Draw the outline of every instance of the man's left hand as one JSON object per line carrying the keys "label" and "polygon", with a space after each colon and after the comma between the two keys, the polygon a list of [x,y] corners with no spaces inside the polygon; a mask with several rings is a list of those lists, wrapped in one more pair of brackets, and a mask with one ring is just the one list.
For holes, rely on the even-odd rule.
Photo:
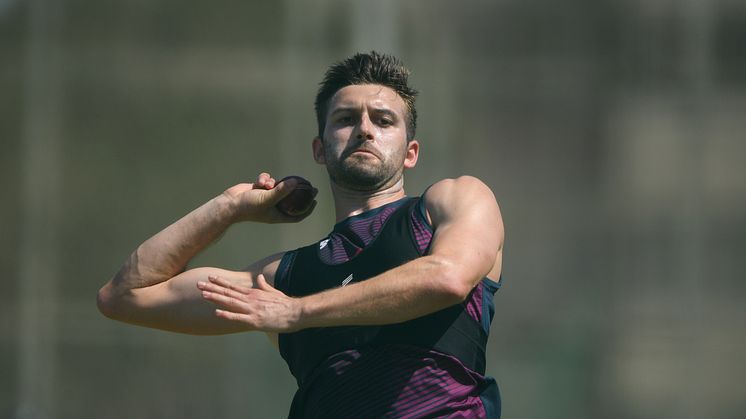
{"label": "man's left hand", "polygon": [[197,286],[202,292],[202,297],[220,307],[214,311],[216,316],[236,322],[243,323],[247,331],[257,331],[285,333],[295,331],[301,314],[301,305],[299,299],[290,297],[268,284],[264,276],[260,274],[257,278],[254,288],[245,287],[236,285],[222,278],[213,276],[208,277],[209,282],[199,281]]}

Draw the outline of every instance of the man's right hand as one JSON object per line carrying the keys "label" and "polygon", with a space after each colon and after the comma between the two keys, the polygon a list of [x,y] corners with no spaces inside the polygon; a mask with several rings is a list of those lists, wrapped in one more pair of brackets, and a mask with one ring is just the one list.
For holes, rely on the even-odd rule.
{"label": "man's right hand", "polygon": [[[295,179],[291,178],[279,183],[269,174],[263,172],[258,177],[256,182],[238,184],[226,190],[223,195],[230,199],[234,222],[249,221],[267,223],[291,223],[301,221],[314,211],[316,200],[306,213],[296,216],[289,216],[277,210],[276,204],[293,191],[297,183]],[[314,196],[318,193],[314,187]]]}

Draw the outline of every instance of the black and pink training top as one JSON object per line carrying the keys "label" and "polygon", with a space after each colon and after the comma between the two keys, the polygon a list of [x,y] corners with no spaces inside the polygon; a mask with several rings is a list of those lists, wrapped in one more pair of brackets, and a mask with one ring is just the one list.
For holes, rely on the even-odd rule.
{"label": "black and pink training top", "polygon": [[[464,302],[420,318],[392,325],[313,328],[279,336],[280,352],[300,386],[291,405],[290,418],[410,418],[433,417],[468,418],[500,418],[500,396],[495,380],[485,375],[485,352],[489,328],[494,312],[493,297],[500,284],[485,277],[472,291]],[[285,253],[274,281],[276,287],[290,296],[303,296],[365,280],[427,253],[434,233],[425,216],[424,201],[418,198],[405,198],[349,218],[337,224],[329,235],[319,242]]]}

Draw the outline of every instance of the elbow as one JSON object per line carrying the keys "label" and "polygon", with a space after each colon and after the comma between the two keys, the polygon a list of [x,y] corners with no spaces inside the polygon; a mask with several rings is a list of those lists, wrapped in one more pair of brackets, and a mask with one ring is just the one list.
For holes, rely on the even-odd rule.
{"label": "elbow", "polygon": [[446,290],[446,295],[449,300],[452,304],[459,304],[465,301],[471,293],[473,286],[465,281],[455,281],[450,284]]}
{"label": "elbow", "polygon": [[437,262],[439,266],[440,275],[436,275],[439,279],[437,287],[445,300],[447,300],[450,305],[462,303],[468,298],[476,282],[469,275],[465,270],[451,261],[441,260]]}
{"label": "elbow", "polygon": [[114,318],[115,314],[113,307],[113,304],[110,291],[110,286],[111,285],[107,284],[99,290],[97,294],[96,302],[99,312],[103,315],[108,318]]}
{"label": "elbow", "polygon": [[107,283],[98,291],[96,301],[97,307],[100,313],[106,317],[111,319],[118,320],[121,318],[121,312],[119,300],[113,291],[111,283]]}

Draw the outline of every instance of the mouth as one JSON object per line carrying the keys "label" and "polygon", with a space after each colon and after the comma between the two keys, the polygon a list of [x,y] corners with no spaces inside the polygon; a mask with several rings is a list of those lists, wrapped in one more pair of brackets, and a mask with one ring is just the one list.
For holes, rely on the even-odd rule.
{"label": "mouth", "polygon": [[350,155],[359,154],[366,154],[371,155],[375,157],[380,158],[378,154],[375,152],[371,150],[367,149],[356,149],[351,152]]}

